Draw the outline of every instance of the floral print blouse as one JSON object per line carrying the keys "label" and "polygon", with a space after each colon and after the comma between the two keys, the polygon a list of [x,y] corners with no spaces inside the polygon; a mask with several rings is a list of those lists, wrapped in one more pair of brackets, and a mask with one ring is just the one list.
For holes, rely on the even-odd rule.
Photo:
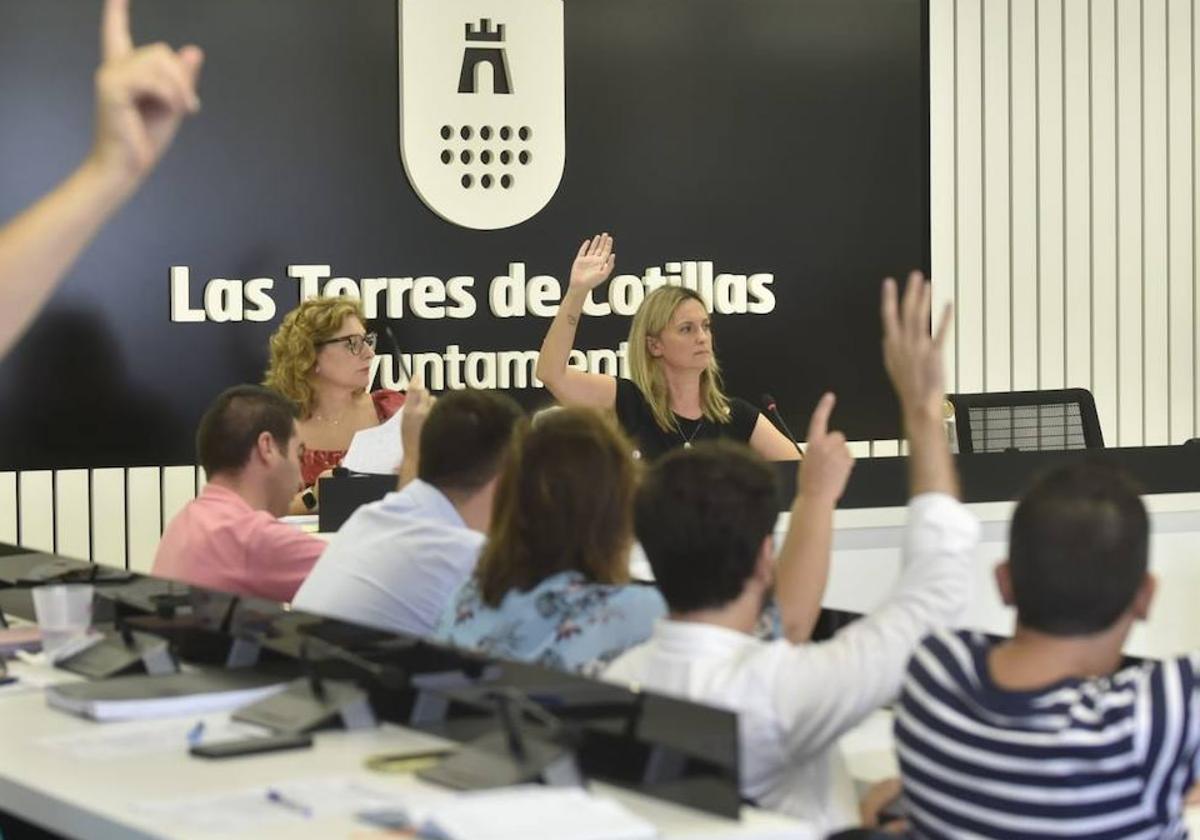
{"label": "floral print blouse", "polygon": [[528,591],[510,590],[496,609],[483,604],[475,578],[469,579],[452,598],[435,632],[436,639],[493,656],[523,661],[594,676],[623,651],[648,639],[656,620],[666,616],[667,607],[656,587],[640,584],[610,585],[591,583],[578,571],[566,571],[547,578]]}

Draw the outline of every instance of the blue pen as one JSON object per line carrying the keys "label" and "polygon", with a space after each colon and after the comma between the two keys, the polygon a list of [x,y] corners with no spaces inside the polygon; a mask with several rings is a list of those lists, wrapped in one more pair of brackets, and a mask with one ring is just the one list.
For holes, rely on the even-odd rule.
{"label": "blue pen", "polygon": [[188,745],[195,746],[201,743],[205,729],[205,721],[199,721],[189,730],[186,736]]}
{"label": "blue pen", "polygon": [[312,817],[312,809],[302,803],[288,797],[276,789],[268,788],[266,792],[266,798],[272,802],[295,812],[306,818]]}

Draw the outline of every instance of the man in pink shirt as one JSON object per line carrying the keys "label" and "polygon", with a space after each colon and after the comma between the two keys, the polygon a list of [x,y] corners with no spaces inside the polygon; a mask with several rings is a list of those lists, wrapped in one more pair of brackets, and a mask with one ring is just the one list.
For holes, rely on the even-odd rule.
{"label": "man in pink shirt", "polygon": [[324,549],[325,542],[279,520],[300,485],[300,457],[303,446],[296,429],[297,407],[279,394],[259,386],[245,385],[228,389],[219,396],[201,420],[197,434],[197,456],[209,479],[202,492],[171,521],[159,544],[152,571],[156,575],[177,579],[195,585],[280,601],[290,601]]}

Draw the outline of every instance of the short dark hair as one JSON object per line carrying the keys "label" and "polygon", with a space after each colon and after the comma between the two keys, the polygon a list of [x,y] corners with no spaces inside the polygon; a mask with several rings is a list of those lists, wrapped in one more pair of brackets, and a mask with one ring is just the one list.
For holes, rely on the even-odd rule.
{"label": "short dark hair", "polygon": [[673,612],[687,612],[724,606],[739,597],[753,573],[763,540],[772,532],[779,511],[775,472],[746,445],[726,441],[703,442],[690,449],[677,449],[657,461],[646,474],[635,500],[635,531],[645,551],[662,594]]}
{"label": "short dark hair", "polygon": [[1019,625],[1055,636],[1089,635],[1109,628],[1132,605],[1148,568],[1148,518],[1136,484],[1125,471],[1105,463],[1086,461],[1059,468],[1040,478],[1022,498],[1011,520],[1009,558],[1011,581]]}
{"label": "short dark hair", "polygon": [[496,391],[466,389],[452,391],[437,399],[421,431],[418,477],[441,490],[470,493],[476,491],[498,474],[502,460],[514,433],[524,416],[523,409],[510,397]]}
{"label": "short dark hair", "polygon": [[296,404],[273,390],[255,385],[239,385],[226,390],[219,395],[206,411],[199,424],[196,439],[197,456],[200,464],[209,476],[225,471],[236,471],[245,465],[259,437],[264,431],[270,433],[278,446],[285,451],[294,433],[298,409]]}

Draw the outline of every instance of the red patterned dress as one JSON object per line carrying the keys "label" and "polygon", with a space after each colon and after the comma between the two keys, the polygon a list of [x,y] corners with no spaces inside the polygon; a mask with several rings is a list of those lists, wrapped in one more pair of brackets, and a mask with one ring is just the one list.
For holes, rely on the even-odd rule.
{"label": "red patterned dress", "polygon": [[[334,450],[306,449],[301,460],[302,479],[306,487],[313,485],[321,473],[339,465],[348,450],[342,449]],[[384,422],[395,414],[404,404],[405,394],[388,389],[380,389],[370,393],[380,423]]]}

